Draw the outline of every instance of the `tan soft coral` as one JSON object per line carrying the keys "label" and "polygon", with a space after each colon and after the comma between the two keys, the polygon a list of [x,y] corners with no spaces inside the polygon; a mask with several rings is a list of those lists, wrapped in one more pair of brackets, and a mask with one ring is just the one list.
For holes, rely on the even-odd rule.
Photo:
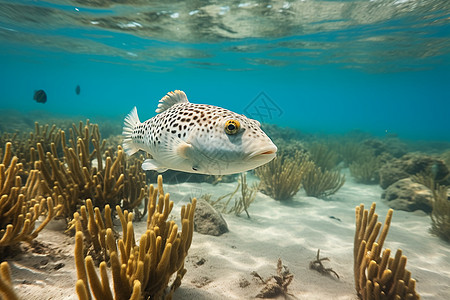
{"label": "tan soft coral", "polygon": [[[167,220],[174,204],[169,198],[169,194],[164,194],[161,176],[158,176],[158,186],[156,190],[151,184],[149,190],[150,199],[148,206],[147,231],[142,235],[138,246],[136,243],[132,220],[133,214],[116,207],[117,212],[122,225],[122,238],[116,242],[112,229],[106,229],[106,244],[110,259],[112,278],[114,287],[112,292],[109,284],[105,262],[100,262],[100,278],[95,270],[93,259],[89,256],[83,259],[83,235],[80,231],[76,233],[75,259],[77,268],[78,279],[76,289],[80,299],[89,299],[93,296],[98,299],[117,299],[171,299],[174,291],[178,288],[185,273],[184,261],[191,243],[193,234],[193,219],[196,202],[194,198],[190,204],[181,208],[181,233],[175,222]],[[171,284],[170,283],[173,273],[177,273]]]}
{"label": "tan soft coral", "polygon": [[144,173],[140,167],[142,161],[138,159],[132,159],[132,163],[127,162],[122,148],[118,145],[117,150],[109,149],[103,152],[105,141],[101,139],[97,125],[87,124],[83,127],[81,122],[79,128],[73,126],[67,144],[65,132],[61,130],[61,145],[64,155],[63,159],[58,158],[56,146],[52,144],[50,152],[45,152],[43,145],[37,144],[39,159],[37,165],[43,176],[43,190],[64,205],[64,217],[71,219],[74,213],[81,204],[82,206],[87,198],[91,199],[94,205],[100,207],[109,204],[113,207],[120,204],[123,209],[131,210],[136,208],[146,196],[147,187]]}
{"label": "tan soft coral", "polygon": [[[55,215],[59,213],[62,207],[54,204],[52,197],[43,198],[40,193],[40,175],[38,170],[31,170],[25,185],[22,185],[22,180],[19,174],[22,169],[22,165],[18,161],[16,156],[12,157],[12,144],[7,142],[4,153],[3,162],[0,166],[0,254],[7,246],[13,246],[22,241],[31,242]],[[39,217],[46,214],[46,218],[36,229],[35,224]]]}
{"label": "tan soft coral", "polygon": [[393,210],[389,210],[384,223],[383,229],[381,231],[381,222],[378,222],[378,216],[375,212],[376,203],[373,203],[369,211],[364,209],[364,205],[356,206],[356,228],[354,242],[354,268],[355,288],[360,298],[364,300],[373,299],[387,300],[402,299],[408,299],[415,300],[420,299],[419,294],[415,291],[416,281],[411,278],[411,272],[405,269],[407,259],[399,248],[396,253],[394,258],[390,258],[391,250],[386,248],[381,254],[384,242],[387,236],[392,218]]}

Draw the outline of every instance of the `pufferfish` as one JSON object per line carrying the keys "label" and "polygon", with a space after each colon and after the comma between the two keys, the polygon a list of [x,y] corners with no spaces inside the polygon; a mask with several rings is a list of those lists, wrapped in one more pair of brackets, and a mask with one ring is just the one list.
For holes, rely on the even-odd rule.
{"label": "pufferfish", "polygon": [[260,127],[260,123],[245,116],[217,106],[202,104],[195,104],[188,101],[186,94],[181,90],[167,93],[160,101],[156,110],[157,115],[142,123],[139,119],[135,106],[125,119],[123,130],[123,148],[129,156],[140,150],[144,150],[153,157],[144,161],[141,167],[145,170],[155,170],[161,173],[169,169],[192,173],[219,175],[238,173],[253,169],[270,161],[276,156],[277,147]]}

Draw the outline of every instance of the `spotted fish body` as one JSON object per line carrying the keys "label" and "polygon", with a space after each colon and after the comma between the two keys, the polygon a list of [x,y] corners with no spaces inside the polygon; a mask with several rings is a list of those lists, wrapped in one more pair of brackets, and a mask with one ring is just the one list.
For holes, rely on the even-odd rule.
{"label": "spotted fish body", "polygon": [[124,139],[123,146],[127,154],[131,155],[139,150],[143,150],[151,154],[152,158],[145,160],[141,167],[145,170],[156,170],[160,172],[170,169],[193,173],[221,175],[237,173],[253,169],[270,161],[276,156],[277,148],[266,134],[261,130],[259,122],[223,108],[210,105],[190,103],[184,92],[178,90],[169,93],[160,100],[156,116],[142,123],[140,122],[135,107],[125,119],[123,131]]}

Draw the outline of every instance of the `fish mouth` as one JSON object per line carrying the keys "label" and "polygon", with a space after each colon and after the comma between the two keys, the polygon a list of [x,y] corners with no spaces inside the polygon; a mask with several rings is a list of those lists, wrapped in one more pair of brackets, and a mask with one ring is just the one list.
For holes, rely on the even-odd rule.
{"label": "fish mouth", "polygon": [[259,150],[253,152],[248,155],[248,159],[263,158],[275,157],[276,155],[277,149],[276,145],[275,147],[272,147]]}

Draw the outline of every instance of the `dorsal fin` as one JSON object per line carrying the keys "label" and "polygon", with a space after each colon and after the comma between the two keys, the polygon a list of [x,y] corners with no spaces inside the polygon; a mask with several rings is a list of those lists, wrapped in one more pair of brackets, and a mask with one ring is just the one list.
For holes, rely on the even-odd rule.
{"label": "dorsal fin", "polygon": [[189,102],[186,95],[183,91],[179,90],[175,90],[175,91],[167,93],[159,102],[158,107],[155,111],[156,113],[160,113],[165,111],[174,105],[180,103],[187,103]]}

